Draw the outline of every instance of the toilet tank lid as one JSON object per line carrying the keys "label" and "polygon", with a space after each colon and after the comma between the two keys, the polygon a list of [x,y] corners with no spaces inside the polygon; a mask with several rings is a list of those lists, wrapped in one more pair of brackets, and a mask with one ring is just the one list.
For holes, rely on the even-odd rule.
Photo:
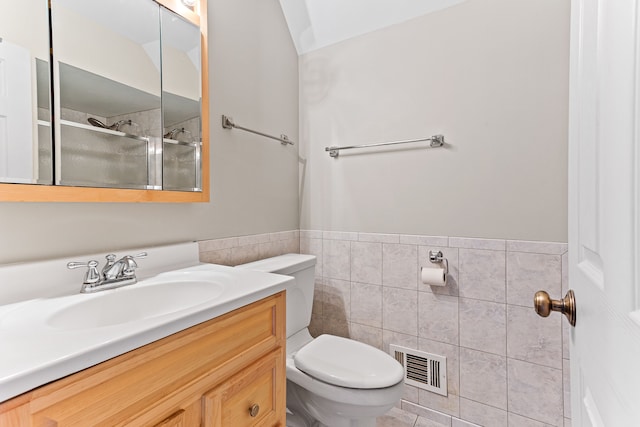
{"label": "toilet tank lid", "polygon": [[312,341],[304,346],[293,356],[296,367],[308,375],[324,382],[338,386],[350,388],[367,389],[387,388],[396,385],[404,379],[404,371],[400,363],[388,354],[372,346],[353,340],[331,335],[320,335]]}
{"label": "toilet tank lid", "polygon": [[236,268],[243,268],[258,271],[282,274],[290,274],[315,266],[316,262],[316,258],[314,255],[298,254],[291,253],[278,256],[236,266]]}

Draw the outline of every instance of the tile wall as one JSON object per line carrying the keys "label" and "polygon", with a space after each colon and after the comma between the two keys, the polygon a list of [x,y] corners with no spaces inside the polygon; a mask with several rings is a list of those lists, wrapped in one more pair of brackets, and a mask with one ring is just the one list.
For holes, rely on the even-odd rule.
{"label": "tile wall", "polygon": [[[545,319],[538,317],[531,306],[534,293],[541,288],[557,299],[567,291],[567,244],[556,243],[494,240],[450,237],[301,230],[300,235],[300,251],[317,256],[316,279],[316,295],[311,329],[313,334],[330,333],[362,341],[387,351],[390,343],[447,356],[448,397],[407,386],[401,408],[444,425],[467,425],[464,421],[487,427],[514,426],[570,426],[568,330],[566,323],[557,312]],[[432,287],[419,282],[419,267],[432,265],[428,260],[428,250],[441,250],[450,263],[446,287]]]}
{"label": "tile wall", "polygon": [[[200,261],[229,265],[236,265],[290,252],[309,253],[317,256],[316,289],[311,328],[312,334],[331,333],[362,341],[387,351],[390,343],[447,356],[448,397],[407,386],[401,404],[402,409],[443,426],[528,427],[570,425],[568,326],[557,312],[545,319],[538,317],[532,309],[533,294],[542,288],[556,299],[567,291],[567,245],[562,243],[475,239],[453,237],[300,230],[200,241]],[[449,275],[445,287],[432,287],[419,282],[419,266],[431,266],[428,257],[429,250],[441,250],[449,262]]]}
{"label": "tile wall", "polygon": [[210,263],[233,266],[287,253],[299,253],[299,230],[291,230],[282,232],[251,235],[218,239],[199,241],[200,261]]}

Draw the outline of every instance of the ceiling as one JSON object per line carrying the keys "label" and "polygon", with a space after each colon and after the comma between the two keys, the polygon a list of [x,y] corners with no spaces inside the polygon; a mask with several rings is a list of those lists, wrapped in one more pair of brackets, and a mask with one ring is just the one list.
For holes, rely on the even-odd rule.
{"label": "ceiling", "polygon": [[402,22],[439,10],[459,4],[468,0],[280,0],[281,5],[295,46],[299,55],[360,35]]}

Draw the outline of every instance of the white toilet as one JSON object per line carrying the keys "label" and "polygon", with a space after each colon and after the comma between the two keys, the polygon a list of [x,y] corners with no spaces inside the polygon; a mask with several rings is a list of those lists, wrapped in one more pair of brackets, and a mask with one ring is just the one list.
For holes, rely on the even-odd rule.
{"label": "white toilet", "polygon": [[308,328],[311,318],[314,289],[314,272],[316,259],[313,255],[288,254],[237,266],[237,267],[292,276],[296,279],[294,284],[287,288],[286,302],[287,356],[286,366],[287,386],[287,427],[358,427],[375,426],[375,418],[385,413],[393,407],[401,397],[403,386],[403,368],[394,358],[374,347],[352,340],[331,335],[321,335],[314,339],[310,334]]}

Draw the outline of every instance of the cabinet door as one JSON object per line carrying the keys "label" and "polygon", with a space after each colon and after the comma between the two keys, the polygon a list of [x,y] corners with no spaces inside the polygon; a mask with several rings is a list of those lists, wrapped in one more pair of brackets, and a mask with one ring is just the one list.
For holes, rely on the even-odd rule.
{"label": "cabinet door", "polygon": [[285,386],[284,357],[282,349],[278,349],[242,371],[203,396],[203,419],[205,427],[236,427],[285,425]]}

